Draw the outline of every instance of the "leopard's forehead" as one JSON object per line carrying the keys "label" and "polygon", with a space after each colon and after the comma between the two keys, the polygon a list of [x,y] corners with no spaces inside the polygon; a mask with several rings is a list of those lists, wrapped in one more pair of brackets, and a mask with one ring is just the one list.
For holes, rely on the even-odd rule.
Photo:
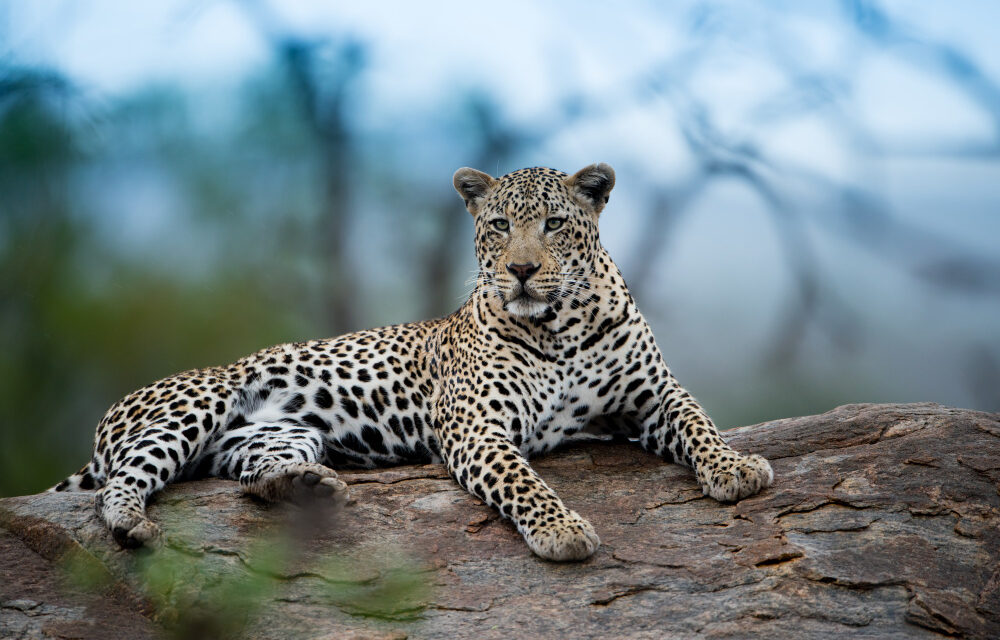
{"label": "leopard's forehead", "polygon": [[500,189],[534,189],[540,186],[546,186],[553,187],[559,185],[569,175],[564,172],[554,169],[542,167],[530,167],[511,172],[498,179]]}
{"label": "leopard's forehead", "polygon": [[485,204],[485,208],[510,216],[530,216],[537,213],[543,213],[554,205],[570,201],[571,197],[564,180],[569,176],[564,172],[546,167],[531,167],[509,173],[499,178]]}

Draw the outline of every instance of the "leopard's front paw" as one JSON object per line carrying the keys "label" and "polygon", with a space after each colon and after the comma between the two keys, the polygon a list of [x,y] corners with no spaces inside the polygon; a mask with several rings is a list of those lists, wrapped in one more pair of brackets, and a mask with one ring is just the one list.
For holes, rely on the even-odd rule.
{"label": "leopard's front paw", "polygon": [[751,455],[739,457],[729,463],[709,472],[707,479],[702,485],[703,493],[721,502],[734,502],[757,493],[761,490],[771,485],[773,478],[773,472],[767,460],[758,455]]}
{"label": "leopard's front paw", "polygon": [[533,552],[544,559],[555,561],[577,561],[590,557],[598,548],[600,541],[592,525],[572,510],[567,510],[565,514],[553,521],[539,524],[532,530],[524,534],[525,540]]}

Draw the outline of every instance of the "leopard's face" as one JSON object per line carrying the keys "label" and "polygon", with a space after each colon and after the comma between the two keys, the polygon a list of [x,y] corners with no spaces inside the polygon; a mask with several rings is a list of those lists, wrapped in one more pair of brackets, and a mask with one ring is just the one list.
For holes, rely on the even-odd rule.
{"label": "leopard's face", "polygon": [[572,176],[555,170],[540,168],[523,169],[497,179],[468,168],[457,171],[454,180],[456,188],[475,218],[476,252],[480,270],[478,284],[494,294],[501,308],[512,315],[523,317],[542,317],[560,300],[572,300],[589,288],[601,254],[598,230],[598,217],[614,184],[614,173],[609,165],[591,165]]}

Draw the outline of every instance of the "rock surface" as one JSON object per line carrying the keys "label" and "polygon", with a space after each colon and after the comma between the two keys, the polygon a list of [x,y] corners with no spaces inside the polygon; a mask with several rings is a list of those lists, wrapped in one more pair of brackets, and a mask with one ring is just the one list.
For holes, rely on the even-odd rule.
{"label": "rock surface", "polygon": [[[44,494],[0,500],[0,637],[111,638],[194,636],[186,609],[221,607],[210,591],[235,583],[236,591],[221,591],[223,601],[245,594],[252,621],[242,632],[250,638],[558,638],[765,637],[826,638],[839,633],[883,638],[1000,637],[1000,416],[926,404],[847,406],[819,416],[787,419],[729,431],[724,436],[737,449],[767,456],[775,471],[774,487],[735,505],[722,505],[703,496],[689,470],[660,462],[629,443],[585,443],[536,460],[532,464],[565,501],[593,523],[604,543],[594,557],[580,564],[553,564],[533,557],[512,526],[460,489],[437,464],[341,474],[351,486],[351,502],[338,514],[259,504],[241,495],[235,482],[209,480],[173,485],[156,499],[149,511],[167,532],[167,546],[156,557],[177,557],[180,569],[152,576],[137,569],[144,555],[118,550],[94,517],[91,494]],[[92,581],[70,585],[82,565]],[[179,595],[185,589],[196,591],[192,606]],[[267,551],[287,549],[279,562]],[[179,632],[178,618],[190,624]]]}

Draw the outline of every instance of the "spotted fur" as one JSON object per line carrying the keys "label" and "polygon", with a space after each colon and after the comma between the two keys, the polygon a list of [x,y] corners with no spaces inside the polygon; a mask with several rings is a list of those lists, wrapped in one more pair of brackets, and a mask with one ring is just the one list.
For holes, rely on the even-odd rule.
{"label": "spotted fur", "polygon": [[545,168],[522,169],[498,179],[468,168],[457,171],[453,183],[475,219],[478,276],[468,302],[447,318],[356,332],[336,338],[280,345],[261,351],[227,366],[194,370],[174,375],[134,392],[112,406],[99,424],[91,463],[52,490],[96,489],[96,510],[121,546],[132,547],[157,541],[160,530],[145,515],[146,498],[172,481],[209,476],[237,479],[244,491],[267,500],[293,499],[304,494],[343,501],[347,488],[332,468],[443,462],[457,483],[510,518],[535,554],[551,560],[580,560],[593,554],[600,542],[591,524],[564,504],[528,464],[528,456],[550,450],[569,435],[586,430],[617,431],[663,459],[692,467],[705,493],[720,501],[736,501],[769,486],[773,478],[769,463],[758,455],[742,456],[727,446],[704,411],[672,376],[619,271],[599,242],[598,219],[614,184],[614,170],[600,163],[572,175]]}

